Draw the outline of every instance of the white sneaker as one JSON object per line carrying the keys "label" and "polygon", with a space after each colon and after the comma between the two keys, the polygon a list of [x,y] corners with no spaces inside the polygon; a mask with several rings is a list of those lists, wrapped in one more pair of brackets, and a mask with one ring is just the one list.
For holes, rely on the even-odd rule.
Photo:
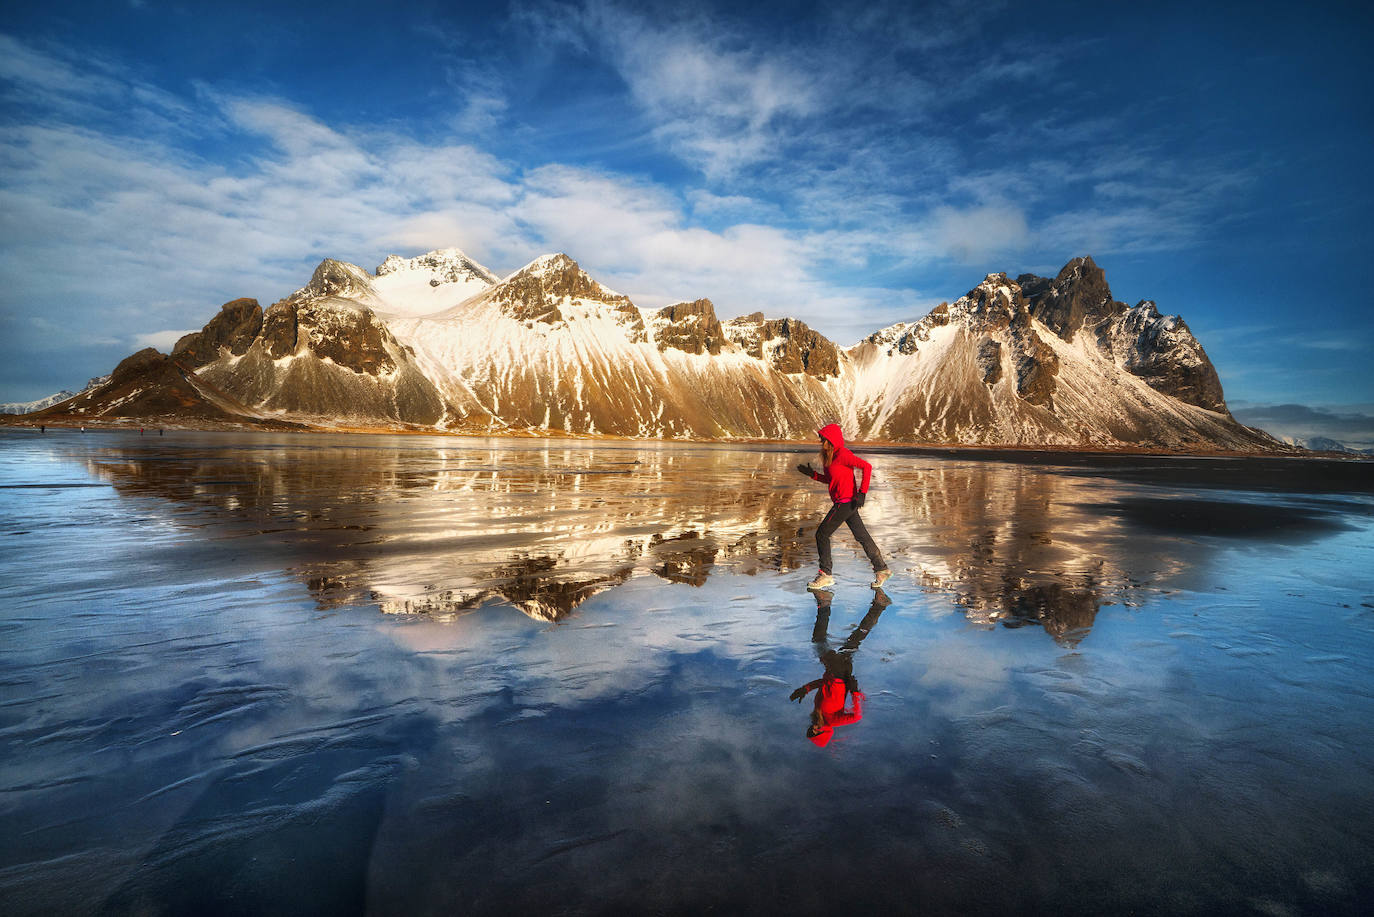
{"label": "white sneaker", "polygon": [[832,575],[820,571],[814,579],[807,584],[807,588],[811,590],[823,590],[835,585],[835,580]]}
{"label": "white sneaker", "polygon": [[876,572],[874,580],[870,583],[870,587],[874,589],[881,589],[884,583],[888,581],[893,574],[889,568]]}

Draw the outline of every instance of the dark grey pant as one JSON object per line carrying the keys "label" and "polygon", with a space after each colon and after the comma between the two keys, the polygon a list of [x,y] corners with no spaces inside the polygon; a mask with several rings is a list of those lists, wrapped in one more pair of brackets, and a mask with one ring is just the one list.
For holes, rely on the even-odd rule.
{"label": "dark grey pant", "polygon": [[883,570],[887,568],[881,554],[860,518],[858,508],[849,502],[834,504],[818,528],[816,534],[816,541],[819,554],[819,569],[829,575],[833,570],[833,563],[831,547],[831,537],[842,523],[847,525],[867,556],[875,572]]}

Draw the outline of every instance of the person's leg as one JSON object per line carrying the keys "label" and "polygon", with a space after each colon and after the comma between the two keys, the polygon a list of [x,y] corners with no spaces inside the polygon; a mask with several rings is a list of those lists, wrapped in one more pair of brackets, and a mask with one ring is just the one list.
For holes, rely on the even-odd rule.
{"label": "person's leg", "polygon": [[817,657],[822,660],[824,655],[830,648],[828,641],[828,628],[831,611],[832,594],[828,592],[814,592],[817,605],[817,613],[813,631],[812,641],[815,645]]}
{"label": "person's leg", "polygon": [[819,570],[828,575],[833,572],[833,563],[831,547],[831,537],[835,531],[844,521],[852,507],[849,503],[833,505],[819,526],[816,533],[816,540],[819,556]]}
{"label": "person's leg", "polygon": [[876,574],[888,568],[879,550],[867,530],[857,510],[855,510],[845,519],[850,530],[863,549]]}
{"label": "person's leg", "polygon": [[850,634],[838,652],[851,654],[857,651],[860,644],[868,635],[876,624],[882,612],[887,606],[886,598],[875,598],[868,611],[854,631]]}

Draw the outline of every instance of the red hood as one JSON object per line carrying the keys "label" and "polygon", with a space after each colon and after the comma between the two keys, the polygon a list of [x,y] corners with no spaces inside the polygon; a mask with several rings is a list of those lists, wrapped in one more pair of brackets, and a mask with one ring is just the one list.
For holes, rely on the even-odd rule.
{"label": "red hood", "polygon": [[844,446],[844,439],[839,425],[834,423],[823,426],[818,432],[818,435],[829,442],[838,450]]}
{"label": "red hood", "polygon": [[818,747],[825,747],[830,741],[834,734],[834,728],[828,725],[824,725],[819,730],[817,735],[813,736],[808,735],[808,739]]}

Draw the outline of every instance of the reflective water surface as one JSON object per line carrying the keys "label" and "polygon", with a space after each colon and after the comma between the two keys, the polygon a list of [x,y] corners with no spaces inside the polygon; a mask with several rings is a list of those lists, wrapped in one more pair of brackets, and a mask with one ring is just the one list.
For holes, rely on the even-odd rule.
{"label": "reflective water surface", "polygon": [[[3,913],[817,913],[886,911],[944,913],[1365,913],[1374,892],[1374,474],[1351,464],[871,453],[877,482],[863,517],[896,574],[876,602],[863,556],[844,530],[837,535],[834,594],[807,593],[825,490],[791,470],[800,457],[784,447],[350,436],[0,431],[0,909]],[[812,703],[791,692],[833,671],[863,690],[862,718],[838,727],[823,748],[807,739]]]}

